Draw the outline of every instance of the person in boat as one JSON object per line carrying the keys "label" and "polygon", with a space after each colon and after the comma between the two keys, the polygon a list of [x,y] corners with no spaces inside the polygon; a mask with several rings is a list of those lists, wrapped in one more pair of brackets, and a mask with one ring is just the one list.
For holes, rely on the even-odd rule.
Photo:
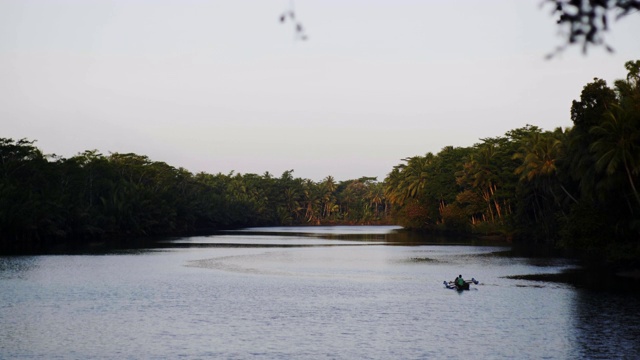
{"label": "person in boat", "polygon": [[466,282],[465,281],[460,274],[456,279],[455,281],[455,285],[461,288],[465,286]]}

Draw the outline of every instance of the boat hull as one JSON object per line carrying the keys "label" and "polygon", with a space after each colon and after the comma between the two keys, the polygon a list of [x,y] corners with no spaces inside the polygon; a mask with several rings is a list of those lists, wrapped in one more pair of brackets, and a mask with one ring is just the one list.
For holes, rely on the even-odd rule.
{"label": "boat hull", "polygon": [[470,284],[468,283],[466,283],[462,285],[455,285],[456,290],[460,291],[465,290],[469,290],[470,288]]}

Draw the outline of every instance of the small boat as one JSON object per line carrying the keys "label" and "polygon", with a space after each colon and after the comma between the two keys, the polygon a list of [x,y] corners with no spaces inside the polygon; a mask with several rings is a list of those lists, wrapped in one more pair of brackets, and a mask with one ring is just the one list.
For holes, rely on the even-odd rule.
{"label": "small boat", "polygon": [[455,289],[459,291],[465,290],[469,290],[470,288],[470,284],[472,283],[477,285],[479,282],[474,278],[470,279],[472,280],[465,280],[465,282],[463,286],[456,285],[454,281],[444,281],[443,283],[447,289]]}

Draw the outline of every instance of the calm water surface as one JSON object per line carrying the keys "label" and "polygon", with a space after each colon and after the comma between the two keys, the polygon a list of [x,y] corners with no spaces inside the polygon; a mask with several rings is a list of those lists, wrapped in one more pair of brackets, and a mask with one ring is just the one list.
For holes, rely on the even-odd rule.
{"label": "calm water surface", "polygon": [[[560,272],[574,265],[569,261],[516,258],[499,255],[509,248],[456,243],[451,246],[439,239],[406,239],[392,227],[316,227],[312,228],[258,228],[212,236],[175,239],[164,242],[159,248],[95,255],[0,257],[0,358],[73,359],[221,358],[226,359],[387,359],[494,358],[527,359],[640,358],[640,301],[636,296],[586,291],[562,284],[510,279],[506,276]],[[465,292],[444,289],[442,282],[459,275],[480,280],[480,284]]]}

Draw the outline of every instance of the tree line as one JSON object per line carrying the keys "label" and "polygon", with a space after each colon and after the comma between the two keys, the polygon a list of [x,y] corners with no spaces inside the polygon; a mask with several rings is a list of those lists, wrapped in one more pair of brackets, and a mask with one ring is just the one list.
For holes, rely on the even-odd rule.
{"label": "tree line", "polygon": [[34,141],[0,138],[0,252],[39,252],[65,244],[83,244],[109,239],[129,239],[151,236],[204,233],[216,230],[253,226],[315,224],[326,223],[363,224],[380,223],[388,210],[383,198],[382,184],[369,177],[337,182],[331,175],[319,182],[294,177],[292,170],[286,171],[278,178],[268,173],[262,175],[233,173],[225,174],[192,173],[182,168],[176,168],[163,162],[152,161],[146,156],[129,153],[113,153],[106,156],[95,150],[80,153],[70,158],[46,155],[34,145]]}
{"label": "tree line", "polygon": [[392,215],[399,224],[409,227],[428,230],[486,234],[499,234],[534,243],[549,243],[593,253],[623,251],[637,257],[640,251],[640,61],[630,61],[625,64],[627,78],[615,81],[611,88],[604,80],[596,78],[584,87],[579,100],[574,100],[571,107],[572,128],[545,131],[532,125],[509,131],[503,136],[483,139],[471,147],[446,147],[436,154],[411,157],[394,167],[385,180],[385,196],[393,207]]}
{"label": "tree line", "polygon": [[227,174],[192,173],[133,153],[113,153],[106,156],[95,150],[80,153],[70,158],[46,155],[29,140],[0,139],[0,252],[39,252],[63,244],[84,244],[94,241],[152,236],[205,233],[220,229],[273,225],[364,224],[394,223],[415,230],[469,234],[498,235],[520,241],[552,244],[594,252],[607,248],[637,254],[640,241],[640,60],[625,63],[628,75],[609,87],[604,80],[596,78],[584,87],[580,97],[571,106],[572,128],[546,131],[532,125],[508,131],[502,136],[484,139],[470,147],[446,147],[436,154],[409,157],[391,169],[384,181],[366,177],[338,182],[331,175],[318,182],[293,176],[293,170],[285,171],[281,176],[231,173]]}

